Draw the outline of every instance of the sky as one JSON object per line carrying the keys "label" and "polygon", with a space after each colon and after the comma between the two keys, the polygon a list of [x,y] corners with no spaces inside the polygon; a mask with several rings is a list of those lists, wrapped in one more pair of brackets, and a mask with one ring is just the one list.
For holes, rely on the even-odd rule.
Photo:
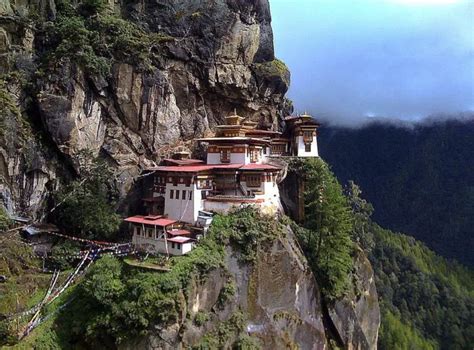
{"label": "sky", "polygon": [[276,56],[286,63],[291,73],[291,84],[288,96],[294,103],[296,112],[308,112],[322,120],[329,120],[332,124],[347,125],[357,125],[368,118],[379,117],[409,120],[420,120],[429,115],[441,113],[455,113],[474,110],[474,0],[270,0]]}

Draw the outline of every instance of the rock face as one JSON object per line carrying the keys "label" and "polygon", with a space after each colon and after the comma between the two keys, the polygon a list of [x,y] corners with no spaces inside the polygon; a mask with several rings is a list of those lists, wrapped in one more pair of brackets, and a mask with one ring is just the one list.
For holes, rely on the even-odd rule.
{"label": "rock face", "polygon": [[[327,309],[322,303],[318,285],[305,259],[295,241],[292,231],[288,228],[286,237],[275,240],[269,247],[259,250],[256,261],[250,265],[239,262],[239,253],[228,247],[225,268],[213,270],[203,278],[191,280],[186,298],[183,293],[181,320],[164,328],[158,326],[150,335],[122,345],[120,349],[184,349],[199,345],[203,337],[216,331],[221,323],[228,322],[236,312],[244,314],[244,332],[254,338],[262,349],[330,349],[329,343],[335,343],[346,349],[376,349],[380,316],[372,269],[362,250],[355,259],[354,278],[358,295],[350,294]],[[228,282],[233,284],[233,292],[224,303],[219,302]],[[230,348],[237,338],[235,334],[227,337],[226,347]],[[204,323],[198,325],[195,320],[199,314],[208,315]],[[332,329],[326,330],[329,322]]]}
{"label": "rock face", "polygon": [[337,331],[339,337],[347,349],[372,349],[376,347],[380,322],[380,311],[375,283],[374,274],[371,265],[363,251],[359,250],[354,260],[355,269],[352,276],[355,285],[353,291],[329,307],[329,316]]}
{"label": "rock face", "polygon": [[[44,0],[7,2],[2,0],[0,7],[0,74],[7,74],[9,86],[13,73],[19,73],[31,84],[18,84],[19,93],[11,95],[24,120],[32,120],[43,136],[39,142],[37,135],[31,135],[24,144],[36,145],[33,151],[41,159],[46,155],[38,148],[44,148],[47,154],[46,159],[60,158],[68,164],[66,171],[73,175],[77,170],[79,154],[85,150],[107,158],[119,178],[120,192],[125,195],[130,189],[135,177],[145,165],[151,164],[177,147],[186,147],[189,140],[211,132],[212,128],[223,121],[223,117],[236,110],[240,114],[273,128],[277,128],[289,81],[289,72],[274,56],[270,13],[268,0],[250,1],[178,1],[170,0],[115,3],[114,11],[119,16],[136,23],[150,33],[159,33],[171,38],[162,44],[151,70],[116,59],[112,66],[112,74],[106,78],[64,61],[59,66],[51,67],[42,75],[35,74],[43,46],[47,44],[38,23],[28,20],[34,15],[43,23],[56,17],[55,1]],[[26,161],[13,160],[18,152],[7,152],[5,140],[0,139],[4,163],[9,163],[10,171],[0,168],[3,179],[3,193],[10,193],[11,206],[17,214],[37,215],[41,202],[30,200],[31,196],[11,169],[15,163],[17,175],[25,176],[28,171]],[[34,198],[46,198],[47,188],[54,188],[60,169],[53,165],[40,175],[44,189],[36,186]]]}
{"label": "rock face", "polygon": [[[198,345],[204,335],[212,331],[222,322],[226,322],[238,311],[245,315],[244,331],[259,341],[260,345],[267,349],[297,348],[302,349],[327,349],[327,342],[322,317],[321,303],[317,284],[289,229],[287,237],[277,240],[267,249],[259,251],[256,261],[251,265],[239,263],[239,254],[228,247],[225,268],[211,272],[203,281],[193,281],[186,302],[186,310],[188,317],[180,322],[160,330],[137,343],[124,345],[124,348],[161,349],[182,349]],[[218,303],[223,289],[230,280],[234,286],[234,292],[222,306]],[[212,316],[202,325],[198,326],[191,321],[199,312]],[[229,347],[235,339],[231,336],[228,340]]]}
{"label": "rock face", "polygon": [[[56,19],[57,14],[56,3],[51,0],[14,1],[0,0],[0,201],[11,214],[42,218],[48,194],[59,186],[60,180],[76,176],[83,151],[105,158],[115,172],[122,197],[133,197],[130,193],[135,178],[145,166],[152,164],[178,147],[188,147],[191,139],[210,133],[214,126],[223,122],[223,118],[234,111],[269,128],[278,128],[290,79],[288,70],[274,55],[270,13],[268,0],[194,0],[151,0],[113,2],[114,12],[123,18],[138,24],[148,32],[164,34],[171,38],[160,44],[160,52],[149,69],[118,59],[113,62],[110,76],[102,77],[66,60],[44,72],[38,71],[45,39],[37,24]],[[165,349],[185,348],[198,343],[203,336],[231,318],[237,312],[245,313],[245,331],[269,349],[295,348],[308,349],[328,349],[328,333],[322,319],[329,317],[343,345],[348,348],[371,349],[376,347],[379,315],[371,268],[364,257],[358,257],[355,276],[359,276],[361,294],[354,293],[325,312],[320,298],[318,286],[289,230],[287,237],[274,242],[268,249],[259,251],[257,261],[252,265],[241,264],[235,251],[228,249],[226,267],[212,272],[205,280],[195,280],[188,295],[182,295],[182,303],[186,306],[179,321],[165,329],[157,328],[149,337],[140,339],[134,344],[124,344],[122,348]],[[229,302],[219,306],[219,298],[230,279],[236,286]],[[189,319],[202,312],[214,314],[199,327]]]}

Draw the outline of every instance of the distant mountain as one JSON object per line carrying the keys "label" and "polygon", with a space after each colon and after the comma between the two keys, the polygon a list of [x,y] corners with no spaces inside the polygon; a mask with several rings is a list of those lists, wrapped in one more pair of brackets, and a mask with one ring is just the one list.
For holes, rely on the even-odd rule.
{"label": "distant mountain", "polygon": [[405,232],[421,240],[438,253],[448,258],[454,258],[471,268],[474,264],[474,117],[461,120],[445,120],[408,126],[391,123],[375,122],[357,129],[343,128],[322,128],[319,136],[320,154],[331,166],[336,175],[343,184],[352,179],[362,188],[364,197],[375,206],[374,220],[383,226],[395,231]]}

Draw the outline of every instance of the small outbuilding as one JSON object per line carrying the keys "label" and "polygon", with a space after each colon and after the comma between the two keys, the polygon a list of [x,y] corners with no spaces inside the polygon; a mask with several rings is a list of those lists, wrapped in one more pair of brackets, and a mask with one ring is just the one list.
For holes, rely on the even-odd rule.
{"label": "small outbuilding", "polygon": [[159,215],[153,216],[147,216],[137,215],[124,219],[129,223],[132,234],[132,242],[138,251],[161,253],[169,255],[183,255],[191,251],[194,247],[195,241],[191,236],[191,231],[182,228],[180,223],[175,220],[169,219]]}

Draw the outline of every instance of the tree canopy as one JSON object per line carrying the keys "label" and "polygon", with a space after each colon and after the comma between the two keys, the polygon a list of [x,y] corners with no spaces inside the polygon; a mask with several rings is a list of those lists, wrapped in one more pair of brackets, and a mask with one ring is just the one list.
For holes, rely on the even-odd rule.
{"label": "tree canopy", "polygon": [[348,277],[353,265],[352,260],[353,244],[351,240],[351,235],[353,228],[353,222],[349,205],[341,186],[329,169],[326,163],[319,159],[310,159],[303,160],[295,159],[289,167],[304,178],[305,184],[304,200],[305,204],[305,220],[303,224],[303,229],[297,229],[299,239],[310,263],[325,297],[329,299],[340,297],[345,291],[348,285]]}
{"label": "tree canopy", "polygon": [[106,163],[100,160],[91,160],[87,157],[80,170],[82,176],[68,185],[64,186],[55,196],[55,200],[57,207],[53,214],[53,218],[56,223],[67,232],[73,235],[92,238],[110,238],[118,229],[121,221],[119,215],[115,213],[114,205],[117,195],[113,181],[113,176]]}

